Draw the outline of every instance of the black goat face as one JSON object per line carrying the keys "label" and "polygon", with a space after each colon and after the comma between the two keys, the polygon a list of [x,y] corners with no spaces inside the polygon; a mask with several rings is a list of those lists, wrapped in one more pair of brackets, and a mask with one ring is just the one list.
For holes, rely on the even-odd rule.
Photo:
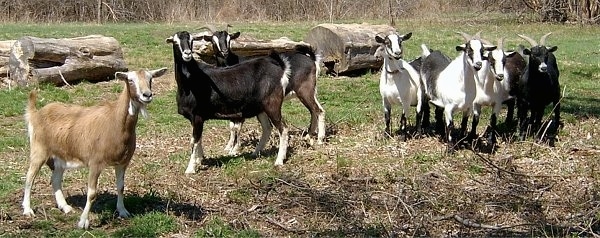
{"label": "black goat face", "polygon": [[529,57],[530,64],[534,65],[538,65],[538,71],[543,73],[547,72],[547,68],[549,63],[548,61],[550,56],[553,52],[557,50],[557,46],[549,47],[538,45],[536,46],[535,46],[530,49],[525,49],[523,53],[530,56]]}
{"label": "black goat face", "polygon": [[[216,31],[218,32],[214,32],[212,36],[205,37],[206,42],[207,41],[212,42],[213,48],[213,49],[217,55],[226,58],[229,54],[231,46],[231,40],[237,39],[240,35],[240,32],[235,32],[237,33],[230,34],[226,31]],[[210,39],[206,38],[210,37]]]}
{"label": "black goat face", "polygon": [[391,34],[383,38],[379,36],[376,36],[376,42],[382,44],[385,49],[386,54],[391,57],[397,60],[401,59],[403,56],[403,51],[402,42],[409,39],[412,35],[412,32],[410,32],[404,35],[392,34]]}
{"label": "black goat face", "polygon": [[186,62],[188,62],[193,59],[192,54],[192,47],[194,38],[192,38],[189,32],[185,31],[180,31],[182,32],[178,32],[174,35],[166,39],[167,44],[168,43],[172,43],[174,47],[174,51],[176,52],[176,55],[180,55],[182,59]]}

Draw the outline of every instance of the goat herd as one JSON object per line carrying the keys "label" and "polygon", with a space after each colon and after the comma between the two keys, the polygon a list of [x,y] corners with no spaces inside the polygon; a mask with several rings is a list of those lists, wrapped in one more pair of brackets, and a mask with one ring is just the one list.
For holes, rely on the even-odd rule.
{"label": "goat herd", "polygon": [[[547,138],[552,144],[560,122],[560,94],[557,65],[553,53],[558,48],[545,46],[546,33],[538,43],[527,36],[518,35],[532,44],[532,48],[521,48],[519,52],[503,50],[501,39],[496,46],[481,38],[479,33],[473,36],[461,33],[467,42],[455,47],[459,54],[454,60],[439,51],[431,50],[422,44],[422,56],[410,62],[404,61],[402,43],[411,37],[412,33],[402,35],[392,33],[383,37],[377,36],[375,40],[380,43],[384,60],[380,81],[380,92],[383,100],[386,134],[391,135],[390,121],[392,104],[402,104],[401,129],[403,137],[407,135],[406,118],[410,106],[416,106],[416,134],[429,126],[430,103],[435,106],[436,130],[443,134],[450,151],[465,133],[469,115],[473,114],[471,131],[466,138],[475,138],[481,106],[493,106],[493,113],[490,120],[491,131],[487,139],[494,144],[497,116],[503,103],[508,104],[507,121],[512,121],[515,99],[517,106],[519,135],[523,140],[530,131],[540,131],[544,109],[550,103],[554,103],[554,117],[536,138]],[[166,39],[173,47],[178,112],[192,123],[192,153],[185,173],[194,173],[203,158],[202,137],[204,121],[212,119],[230,120],[230,139],[226,147],[229,154],[238,154],[240,144],[239,133],[245,118],[257,117],[263,133],[253,154],[258,154],[268,142],[273,124],[279,132],[279,150],[274,165],[282,165],[286,156],[288,144],[288,129],[281,113],[282,103],[287,97],[296,96],[310,112],[311,118],[308,136],[317,136],[317,144],[323,143],[325,136],[325,113],[316,96],[316,83],[319,72],[320,59],[311,47],[297,46],[294,52],[280,53],[273,51],[268,56],[244,60],[230,51],[230,40],[235,39],[240,33],[230,34],[225,31],[213,31],[212,35],[194,36],[183,30]],[[124,175],[136,147],[135,127],[140,113],[145,117],[147,104],[152,101],[151,79],[164,75],[167,68],[116,73],[115,77],[125,82],[125,88],[116,101],[101,105],[88,107],[51,103],[40,109],[35,108],[37,91],[30,92],[26,115],[30,145],[30,163],[26,178],[23,202],[24,216],[34,216],[30,203],[31,188],[39,169],[46,163],[52,170],[52,188],[59,209],[66,213],[74,209],[67,203],[62,192],[62,180],[65,169],[89,167],[87,200],[78,224],[82,228],[89,228],[88,215],[95,197],[99,174],[105,167],[114,166],[117,186],[117,211],[122,218],[130,215],[123,204]],[[193,59],[192,48],[194,41],[212,42],[218,66]],[[463,112],[460,133],[454,133],[452,114],[458,110]],[[530,57],[527,63],[522,55]]]}

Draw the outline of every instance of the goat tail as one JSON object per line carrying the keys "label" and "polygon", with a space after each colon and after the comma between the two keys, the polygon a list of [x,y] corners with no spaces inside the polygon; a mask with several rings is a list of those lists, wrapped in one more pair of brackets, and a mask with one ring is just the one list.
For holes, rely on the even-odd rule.
{"label": "goat tail", "polygon": [[33,134],[33,129],[32,127],[33,123],[31,122],[33,119],[32,117],[37,110],[36,106],[37,96],[37,90],[33,89],[30,93],[28,99],[27,107],[26,108],[25,119],[28,126],[29,137],[31,138]]}
{"label": "goat tail", "polygon": [[36,91],[35,89],[31,91],[28,98],[28,102],[26,110],[28,114],[31,113],[36,112],[37,110],[36,106],[37,96],[37,89]]}
{"label": "goat tail", "polygon": [[296,52],[303,54],[309,57],[311,60],[316,61],[317,61],[317,56],[314,49],[309,45],[296,45],[294,48]]}
{"label": "goat tail", "polygon": [[430,51],[425,44],[422,44],[421,46],[422,52],[422,54],[423,58],[427,57],[431,53]]}

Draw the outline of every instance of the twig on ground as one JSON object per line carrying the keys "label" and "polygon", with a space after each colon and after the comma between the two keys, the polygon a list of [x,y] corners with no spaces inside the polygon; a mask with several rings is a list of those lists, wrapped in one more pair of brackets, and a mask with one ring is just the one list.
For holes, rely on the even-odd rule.
{"label": "twig on ground", "polygon": [[72,87],[67,81],[64,77],[61,71],[59,69],[58,72],[63,82],[68,87]]}
{"label": "twig on ground", "polygon": [[296,233],[301,233],[306,232],[303,230],[298,230],[289,228],[278,222],[271,218],[272,217],[266,216],[264,216],[260,215],[265,218],[266,218],[267,221],[272,224],[277,226],[286,231]]}
{"label": "twig on ground", "polygon": [[530,177],[541,177],[558,178],[571,177],[575,175],[569,175],[565,176],[559,175],[533,175],[521,173],[513,172],[500,167],[492,162],[490,159],[486,158],[479,153],[475,152],[474,153],[475,155],[487,164],[500,171],[503,172],[513,175],[517,176]]}
{"label": "twig on ground", "polygon": [[441,216],[443,217],[435,218],[434,221],[448,220],[451,219],[465,226],[475,228],[479,228],[495,230],[507,230],[514,227],[531,225],[533,224],[527,223],[519,224],[515,225],[503,226],[496,226],[479,223],[476,222],[472,220],[463,218],[460,216],[456,214],[450,214],[452,215]]}

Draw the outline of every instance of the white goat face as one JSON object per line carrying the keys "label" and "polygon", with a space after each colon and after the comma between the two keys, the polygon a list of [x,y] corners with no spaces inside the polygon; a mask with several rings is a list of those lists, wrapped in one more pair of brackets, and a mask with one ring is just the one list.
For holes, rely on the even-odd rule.
{"label": "white goat face", "polygon": [[496,49],[492,51],[490,51],[488,56],[488,60],[490,64],[491,71],[495,77],[497,81],[501,81],[504,79],[505,75],[505,69],[506,57],[511,53],[506,53],[502,50],[500,49]]}
{"label": "white goat face", "polygon": [[143,104],[148,104],[153,100],[152,83],[153,78],[159,77],[163,75],[167,70],[167,68],[161,68],[161,69],[146,71],[148,70],[142,70],[126,72],[117,72],[115,75],[117,78],[128,82],[130,98],[134,101],[139,102]]}
{"label": "white goat face", "polygon": [[402,42],[409,39],[412,35],[412,33],[410,32],[404,35],[392,34],[391,34],[383,38],[376,36],[376,42],[382,44],[384,48],[387,55],[397,60],[401,59],[403,56],[403,51]]}
{"label": "white goat face", "polygon": [[482,67],[482,61],[486,58],[483,53],[486,51],[492,51],[497,48],[496,46],[483,44],[480,40],[476,39],[471,39],[465,44],[460,45],[456,47],[456,51],[463,51],[467,56],[467,62],[473,67],[475,71],[479,71]]}

